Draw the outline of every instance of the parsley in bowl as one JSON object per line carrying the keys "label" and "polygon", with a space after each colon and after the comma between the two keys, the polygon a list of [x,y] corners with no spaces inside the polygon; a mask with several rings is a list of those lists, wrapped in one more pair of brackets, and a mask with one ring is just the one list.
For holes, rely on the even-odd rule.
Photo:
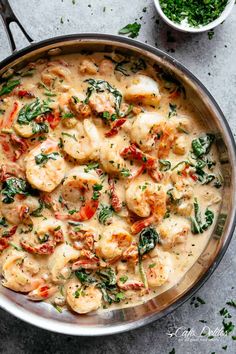
{"label": "parsley in bowl", "polygon": [[174,28],[181,31],[188,32],[197,33],[207,31],[217,26],[225,20],[228,16],[233,8],[234,0],[187,0],[189,1],[181,0],[154,0],[155,5],[159,14],[165,22]]}

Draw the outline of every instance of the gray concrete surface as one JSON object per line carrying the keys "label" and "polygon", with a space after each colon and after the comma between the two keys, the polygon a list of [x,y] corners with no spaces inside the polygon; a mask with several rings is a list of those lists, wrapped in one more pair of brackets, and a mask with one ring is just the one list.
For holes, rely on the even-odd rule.
{"label": "gray concrete surface", "polygon": [[[138,19],[142,26],[138,40],[154,45],[165,51],[175,50],[172,55],[183,63],[207,86],[222,108],[235,135],[236,132],[235,108],[236,80],[236,45],[235,41],[236,25],[236,8],[228,19],[216,29],[213,38],[209,41],[207,33],[192,35],[171,31],[176,42],[168,42],[167,26],[160,21],[156,13],[152,0],[75,0],[75,4],[70,0],[10,0],[11,4],[22,23],[29,33],[36,41],[59,35],[82,32],[100,32],[117,34],[118,30],[125,25]],[[236,299],[235,275],[236,269],[236,260],[235,256],[236,242],[235,236],[223,260],[217,270],[211,278],[197,294],[207,303],[196,308],[187,302],[173,313],[159,321],[143,328],[128,333],[100,338],[76,338],[47,332],[28,325],[0,310],[0,353],[8,354],[49,353],[82,353],[90,354],[123,353],[134,354],[145,353],[152,354],[156,353],[167,354],[174,348],[176,354],[187,354],[236,353],[236,342],[230,337],[208,339],[204,337],[191,342],[182,338],[171,338],[165,333],[174,331],[179,327],[192,328],[199,332],[205,325],[198,320],[207,320],[207,325],[213,330],[222,326],[222,318],[219,314],[219,310],[232,298]],[[3,26],[0,22],[0,60],[10,54],[9,46]],[[14,30],[19,47],[23,47],[27,43],[14,25]],[[236,325],[236,308],[230,308],[232,320]],[[236,335],[236,329],[233,334]]]}

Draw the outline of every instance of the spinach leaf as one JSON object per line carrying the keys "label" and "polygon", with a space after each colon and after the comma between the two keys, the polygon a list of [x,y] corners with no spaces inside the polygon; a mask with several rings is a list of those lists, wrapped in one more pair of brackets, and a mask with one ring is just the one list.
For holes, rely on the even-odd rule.
{"label": "spinach leaf", "polygon": [[8,82],[3,85],[0,91],[0,96],[10,93],[14,88],[20,84],[20,80],[9,80]]}
{"label": "spinach leaf", "polygon": [[159,166],[160,171],[164,171],[165,172],[171,169],[171,162],[167,160],[160,159],[159,162],[160,168]]}
{"label": "spinach leaf", "polygon": [[131,23],[127,25],[121,29],[119,30],[119,34],[129,34],[129,37],[134,38],[138,36],[141,26],[141,24],[139,24],[136,22],[132,23]]}
{"label": "spinach leaf", "polygon": [[52,110],[51,109],[48,104],[48,101],[40,101],[40,99],[38,97],[37,99],[29,104],[24,105],[21,109],[18,116],[17,121],[19,124],[24,125],[29,125],[31,121],[32,121],[39,116],[43,115],[50,112]]}
{"label": "spinach leaf", "polygon": [[8,225],[6,221],[6,218],[4,217],[3,216],[0,220],[0,226],[5,227],[9,226]]}
{"label": "spinach leaf", "polygon": [[142,256],[152,250],[156,245],[159,240],[159,236],[156,230],[152,227],[147,227],[142,230],[139,237],[138,251],[140,259],[142,258]]}
{"label": "spinach leaf", "polygon": [[41,214],[43,209],[44,209],[45,205],[46,204],[42,201],[44,200],[39,199],[39,207],[36,209],[32,211],[30,215],[36,217],[42,217],[43,215]]}
{"label": "spinach leaf", "polygon": [[49,159],[56,160],[57,156],[59,156],[59,153],[57,152],[53,152],[48,154],[41,153],[35,156],[35,160],[36,164],[40,164],[45,165],[47,163]]}
{"label": "spinach leaf", "polygon": [[200,160],[198,160],[196,165],[194,166],[195,168],[196,173],[198,180],[201,184],[208,184],[215,179],[215,175],[213,174],[209,174],[204,171],[203,168],[207,164],[204,161]]}
{"label": "spinach leaf", "polygon": [[32,132],[35,134],[48,133],[49,131],[48,125],[45,123],[37,123],[33,122],[32,127]]}
{"label": "spinach leaf", "polygon": [[169,109],[168,118],[170,118],[177,115],[177,105],[175,104],[169,103]]}
{"label": "spinach leaf", "polygon": [[113,210],[111,206],[103,205],[102,204],[98,215],[98,219],[101,224],[105,225],[109,223],[113,215]]}
{"label": "spinach leaf", "polygon": [[103,296],[103,300],[106,302],[110,304],[114,302],[120,302],[120,300],[124,299],[124,294],[120,292],[118,292],[118,289],[116,283],[116,275],[115,271],[111,268],[106,268],[104,269],[96,272],[96,273],[99,277],[101,281],[97,285],[97,286],[101,291]]}
{"label": "spinach leaf", "polygon": [[13,177],[9,177],[6,181],[3,182],[3,188],[1,192],[3,196],[5,196],[2,200],[3,203],[8,204],[14,202],[14,198],[16,194],[25,195],[25,196],[29,195],[29,189],[26,181],[20,178]]}
{"label": "spinach leaf", "polygon": [[214,141],[215,137],[213,134],[206,134],[192,141],[192,148],[194,155],[198,158],[209,153],[211,146]]}
{"label": "spinach leaf", "polygon": [[120,91],[119,91],[108,83],[109,82],[102,80],[88,79],[84,81],[89,83],[88,84],[90,85],[87,90],[86,96],[85,103],[88,103],[89,99],[91,96],[93,92],[102,92],[107,91],[111,93],[114,97],[115,101],[115,106],[116,112],[119,116],[119,112],[122,99],[122,95]]}
{"label": "spinach leaf", "polygon": [[197,199],[195,199],[194,204],[194,217],[192,217],[190,218],[191,222],[191,230],[193,234],[197,234],[202,233],[208,229],[212,224],[214,220],[214,213],[210,210],[207,208],[205,211],[205,222],[202,222],[201,212],[200,211],[200,207],[198,203]]}
{"label": "spinach leaf", "polygon": [[117,71],[121,73],[125,76],[130,76],[132,72],[133,73],[137,73],[138,71],[145,70],[147,67],[145,60],[143,58],[139,58],[137,59],[133,57],[126,58],[119,61],[114,60],[112,57],[105,55],[104,54],[104,58],[111,60],[115,65],[114,71]]}
{"label": "spinach leaf", "polygon": [[112,287],[116,285],[116,274],[113,268],[106,268],[104,269],[96,272],[96,273],[100,278],[103,283],[104,283],[106,287]]}
{"label": "spinach leaf", "polygon": [[87,285],[93,283],[95,283],[97,281],[92,275],[91,276],[92,272],[90,272],[82,268],[81,268],[75,271],[76,278],[77,277],[79,279],[82,284],[86,284]]}

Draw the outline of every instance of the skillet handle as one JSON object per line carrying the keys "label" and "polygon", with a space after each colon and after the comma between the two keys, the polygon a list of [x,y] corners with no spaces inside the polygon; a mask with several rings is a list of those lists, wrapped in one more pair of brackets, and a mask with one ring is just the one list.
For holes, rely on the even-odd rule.
{"label": "skillet handle", "polygon": [[14,38],[10,28],[10,24],[13,22],[17,23],[22,32],[30,43],[34,41],[33,40],[28,34],[14,13],[10,5],[8,0],[0,0],[0,14],[3,20],[10,44],[13,53],[16,49],[16,46]]}

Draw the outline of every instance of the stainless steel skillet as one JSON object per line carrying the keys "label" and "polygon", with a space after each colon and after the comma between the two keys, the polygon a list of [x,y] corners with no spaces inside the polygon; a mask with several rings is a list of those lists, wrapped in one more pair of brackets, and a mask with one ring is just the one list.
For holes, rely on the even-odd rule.
{"label": "stainless steel skillet", "polygon": [[0,76],[10,68],[18,69],[37,59],[60,54],[97,51],[110,52],[114,50],[129,55],[141,56],[158,65],[181,82],[185,89],[187,98],[196,107],[211,131],[216,134],[217,144],[224,180],[223,199],[215,228],[204,251],[191,268],[177,285],[153,299],[144,304],[133,307],[83,316],[79,316],[65,310],[62,314],[57,313],[53,307],[44,303],[33,303],[29,301],[22,295],[9,290],[0,286],[0,307],[23,320],[39,327],[53,331],[72,335],[89,336],[95,336],[111,334],[130,330],[144,325],[160,318],[172,311],[184,302],[198,290],[214,271],[222,258],[232,237],[235,225],[235,216],[236,188],[235,184],[236,164],[236,149],[233,137],[225,117],[214,99],[200,81],[180,63],[160,50],[139,42],[118,36],[102,34],[77,34],[58,37],[32,44],[19,52],[15,50],[15,44],[9,25],[13,21],[17,22],[28,40],[33,42],[11,10],[7,0],[0,0],[0,9],[12,47],[13,54],[0,63]]}

